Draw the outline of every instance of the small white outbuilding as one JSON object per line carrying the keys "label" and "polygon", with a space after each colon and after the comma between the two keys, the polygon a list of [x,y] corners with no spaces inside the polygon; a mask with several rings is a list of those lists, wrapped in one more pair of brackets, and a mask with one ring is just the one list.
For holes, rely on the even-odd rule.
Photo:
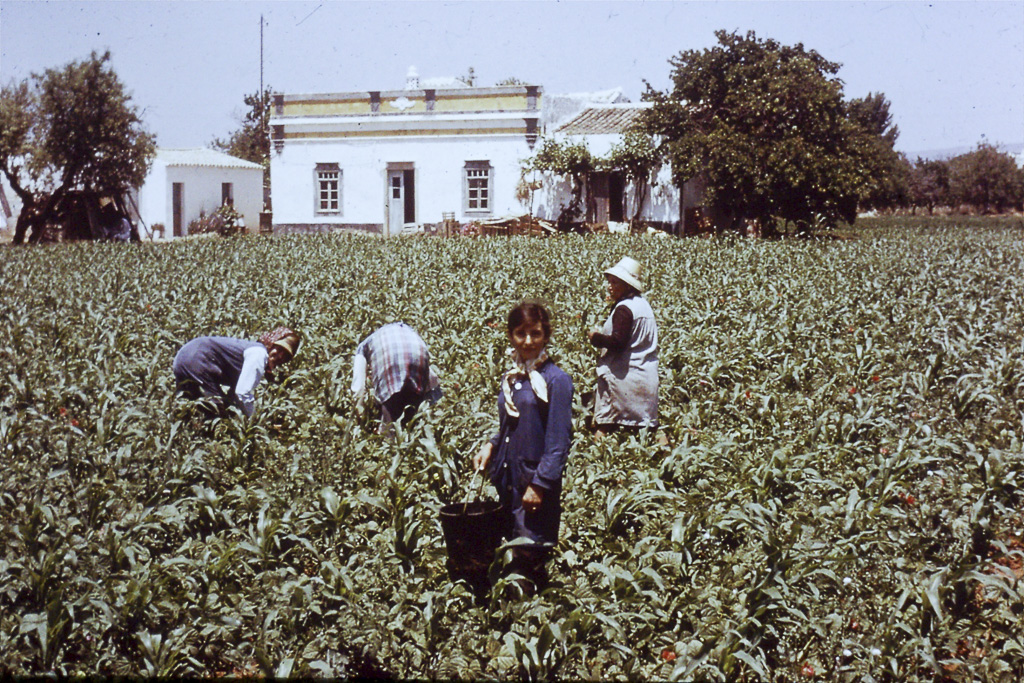
{"label": "small white outbuilding", "polygon": [[187,236],[189,223],[202,215],[209,215],[229,201],[242,216],[247,230],[258,230],[260,213],[263,207],[263,166],[209,148],[175,149],[158,148],[151,168],[137,196],[140,235],[145,239],[152,235],[155,226],[163,226],[162,234],[158,228],[154,238],[159,239]]}

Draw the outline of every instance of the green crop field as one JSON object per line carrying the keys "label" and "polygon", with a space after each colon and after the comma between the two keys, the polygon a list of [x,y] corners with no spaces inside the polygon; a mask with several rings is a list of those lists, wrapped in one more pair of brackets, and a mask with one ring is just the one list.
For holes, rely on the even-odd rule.
{"label": "green crop field", "polygon": [[[392,239],[346,236],[216,238],[157,245],[65,244],[0,251],[0,674],[275,675],[734,681],[1014,681],[1024,679],[1024,507],[1024,228],[1017,219],[860,222],[838,239],[772,241],[611,236],[532,238]],[[539,596],[518,598],[515,583],[500,578],[486,603],[448,579],[438,509],[474,493],[469,459],[496,426],[497,379],[506,367],[504,315],[525,296],[546,298],[554,308],[554,356],[576,384],[575,432],[564,492],[563,536],[552,564],[552,586]],[[578,395],[592,387],[595,356],[584,331],[607,315],[600,272],[625,254],[644,262],[661,343],[661,417],[670,445],[630,437],[592,441]],[[174,399],[171,361],[182,343],[206,333],[250,338],[281,323],[302,331],[306,345],[273,383],[261,383],[252,420],[237,413],[203,423],[190,403]],[[429,343],[447,395],[392,442],[375,434],[372,416],[358,415],[348,389],[354,345],[380,323],[407,320]]]}

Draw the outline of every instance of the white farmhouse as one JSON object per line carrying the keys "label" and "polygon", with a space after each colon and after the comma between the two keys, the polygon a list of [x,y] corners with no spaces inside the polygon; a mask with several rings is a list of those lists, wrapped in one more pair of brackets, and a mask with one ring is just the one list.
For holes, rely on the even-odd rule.
{"label": "white farmhouse", "polygon": [[[540,85],[475,87],[459,79],[420,79],[412,66],[404,90],[347,92],[327,94],[275,94],[270,124],[273,221],[274,232],[317,232],[351,228],[391,236],[418,226],[440,224],[446,216],[462,222],[527,214],[554,221],[570,200],[570,181],[549,176],[528,178],[521,185],[523,162],[533,155],[539,136],[585,142],[593,155],[605,157],[649,103],[630,104],[620,89],[547,96]],[[595,223],[625,222],[637,215],[646,222],[673,232],[685,230],[687,214],[695,214],[700,197],[694,182],[676,188],[666,163],[644,195],[640,212],[636,211],[636,189],[615,171],[592,172],[587,183],[586,214],[577,218]],[[531,193],[524,188],[536,181],[542,186]]]}
{"label": "white farmhouse", "polygon": [[271,119],[271,167],[274,232],[313,232],[340,229],[356,229],[391,235],[415,225],[440,223],[447,213],[460,222],[526,212],[515,198],[522,160],[530,156],[537,137],[542,101],[542,87],[534,85],[475,87],[456,79],[420,80],[414,69],[410,69],[405,89],[324,94],[275,94]]}
{"label": "white farmhouse", "polygon": [[137,196],[137,207],[140,220],[139,232],[144,239],[152,235],[155,226],[163,226],[162,234],[157,230],[155,238],[168,238],[185,236],[190,222],[198,217],[210,214],[229,201],[243,217],[247,231],[257,230],[263,203],[263,166],[209,148],[175,149],[158,148],[150,170]]}

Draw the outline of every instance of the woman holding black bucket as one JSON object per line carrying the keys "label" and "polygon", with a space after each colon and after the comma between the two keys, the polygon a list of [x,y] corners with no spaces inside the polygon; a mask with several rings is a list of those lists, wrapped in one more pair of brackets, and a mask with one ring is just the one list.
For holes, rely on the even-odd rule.
{"label": "woman holding black bucket", "polygon": [[546,347],[551,337],[550,314],[544,306],[535,302],[523,302],[508,314],[507,330],[513,367],[502,376],[498,396],[499,430],[481,449],[472,461],[477,472],[489,467],[491,481],[497,489],[507,525],[506,537],[528,539],[533,542],[513,548],[513,570],[531,580],[541,590],[547,582],[546,560],[558,539],[561,510],[562,477],[571,442],[571,410],[573,395],[573,381],[549,358]]}

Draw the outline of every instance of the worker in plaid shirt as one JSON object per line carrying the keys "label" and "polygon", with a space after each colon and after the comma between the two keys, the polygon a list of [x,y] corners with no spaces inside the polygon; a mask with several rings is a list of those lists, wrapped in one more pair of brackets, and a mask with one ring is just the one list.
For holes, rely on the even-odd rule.
{"label": "worker in plaid shirt", "polygon": [[425,399],[434,404],[442,395],[439,379],[431,368],[428,348],[420,336],[410,327],[401,321],[384,325],[357,345],[353,361],[353,379],[351,389],[358,399],[362,400],[365,393],[367,365],[373,377],[374,395],[381,406],[382,414],[381,433],[393,422],[400,419],[404,427]]}

